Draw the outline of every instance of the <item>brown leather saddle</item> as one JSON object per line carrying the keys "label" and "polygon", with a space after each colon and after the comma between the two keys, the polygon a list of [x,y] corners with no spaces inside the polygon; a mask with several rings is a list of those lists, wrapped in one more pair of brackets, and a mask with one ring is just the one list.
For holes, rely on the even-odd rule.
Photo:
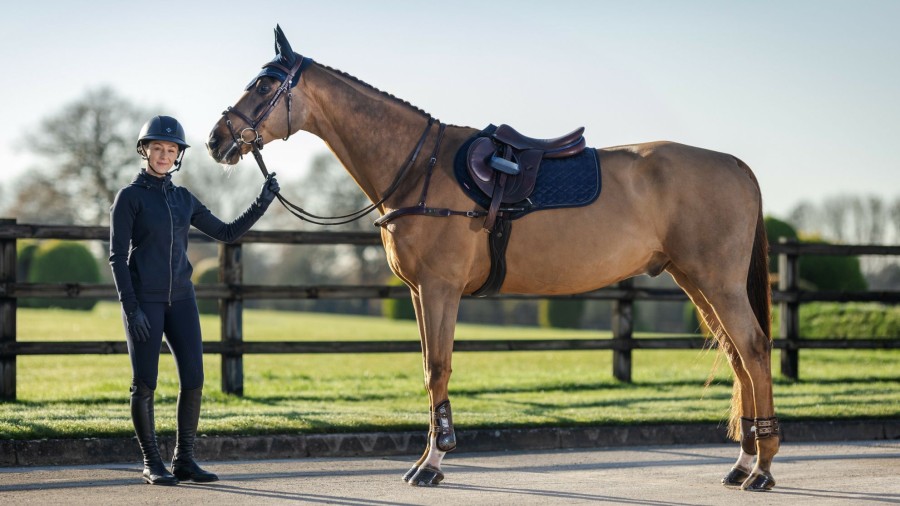
{"label": "brown leather saddle", "polygon": [[486,232],[492,231],[501,204],[513,204],[527,199],[534,191],[542,159],[569,157],[582,152],[586,145],[583,126],[563,136],[552,139],[538,139],[525,136],[508,125],[499,125],[491,137],[481,137],[475,140],[468,149],[466,160],[468,172],[478,188],[491,199],[483,227]]}

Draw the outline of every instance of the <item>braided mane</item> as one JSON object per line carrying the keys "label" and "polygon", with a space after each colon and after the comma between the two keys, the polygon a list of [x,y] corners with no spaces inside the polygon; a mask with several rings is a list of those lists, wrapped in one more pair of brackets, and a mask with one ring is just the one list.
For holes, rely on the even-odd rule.
{"label": "braided mane", "polygon": [[409,107],[422,114],[431,117],[429,113],[405,100],[399,98],[389,93],[383,91],[373,86],[350,74],[340,70],[320,63],[316,61],[315,63],[320,66],[341,76],[349,79],[396,102]]}

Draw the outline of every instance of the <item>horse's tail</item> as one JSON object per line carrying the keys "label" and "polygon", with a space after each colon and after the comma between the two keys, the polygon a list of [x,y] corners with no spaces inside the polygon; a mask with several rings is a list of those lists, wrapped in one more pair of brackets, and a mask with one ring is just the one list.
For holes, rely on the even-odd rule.
{"label": "horse's tail", "polygon": [[[769,281],[769,248],[762,208],[762,199],[758,182],[749,166],[740,160],[735,158],[740,166],[744,169],[753,182],[759,194],[759,204],[756,227],[747,280],[747,293],[752,309],[763,332],[767,339],[771,340],[771,287]],[[731,413],[728,434],[735,440],[740,439],[741,423],[741,390],[736,377],[734,393],[732,397]]]}
{"label": "horse's tail", "polygon": [[762,210],[762,205],[760,205],[753,248],[747,282],[747,290],[749,301],[760,326],[764,334],[769,340],[772,336],[771,327],[771,289],[769,279],[769,247]]}

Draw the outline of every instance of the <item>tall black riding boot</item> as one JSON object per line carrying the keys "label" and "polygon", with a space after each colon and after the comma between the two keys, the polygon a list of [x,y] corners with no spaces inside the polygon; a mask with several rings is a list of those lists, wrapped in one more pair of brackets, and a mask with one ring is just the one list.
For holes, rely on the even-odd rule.
{"label": "tall black riding boot", "polygon": [[178,481],[174,475],[168,472],[163,463],[159,451],[155,432],[154,409],[154,391],[138,380],[134,380],[131,391],[131,413],[135,431],[143,457],[144,469],[142,475],[145,482],[155,485],[177,485]]}
{"label": "tall black riding boot", "polygon": [[172,472],[179,480],[199,482],[210,482],[218,480],[218,475],[202,470],[194,459],[194,446],[199,419],[202,391],[202,387],[190,390],[182,390],[179,394],[177,408],[177,441],[172,464]]}

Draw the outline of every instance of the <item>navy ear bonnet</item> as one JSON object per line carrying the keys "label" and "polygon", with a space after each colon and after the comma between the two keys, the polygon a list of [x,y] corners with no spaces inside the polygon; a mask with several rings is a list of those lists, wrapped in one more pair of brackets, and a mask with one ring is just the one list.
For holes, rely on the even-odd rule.
{"label": "navy ear bonnet", "polygon": [[275,58],[265,65],[263,67],[260,73],[247,85],[246,90],[253,86],[261,77],[271,77],[283,83],[287,78],[288,71],[297,63],[298,59],[302,59],[301,67],[294,75],[290,85],[291,89],[298,84],[302,71],[314,62],[309,58],[305,58],[292,50],[290,45],[280,27],[276,24],[275,33],[275,50],[276,54]]}

